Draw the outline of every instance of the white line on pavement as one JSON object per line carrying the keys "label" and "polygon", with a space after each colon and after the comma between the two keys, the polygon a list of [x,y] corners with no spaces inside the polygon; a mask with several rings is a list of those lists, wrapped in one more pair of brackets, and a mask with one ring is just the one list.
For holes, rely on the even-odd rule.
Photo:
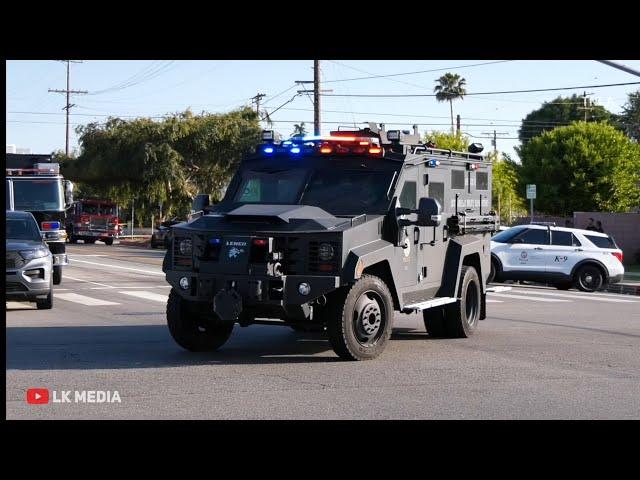
{"label": "white line on pavement", "polygon": [[498,300],[487,299],[486,302],[489,303],[504,303],[504,301]]}
{"label": "white line on pavement", "polygon": [[134,289],[138,289],[159,288],[171,288],[171,286],[169,285],[161,285],[157,286],[129,286],[107,287],[91,287],[88,289],[93,290],[103,290],[117,288]]}
{"label": "white line on pavement", "polygon": [[65,274],[65,278],[82,282],[89,283],[101,286],[101,288],[110,289],[117,288],[115,287],[100,283],[77,278],[78,277],[73,277],[67,274]]}
{"label": "white line on pavement", "polygon": [[572,302],[569,300],[556,299],[546,298],[534,298],[522,295],[508,294],[492,293],[488,293],[488,295],[507,298],[516,299],[544,302]]}
{"label": "white line on pavement", "polygon": [[119,293],[132,296],[150,300],[166,303],[168,296],[155,293],[151,292],[141,291],[120,291]]}
{"label": "white line on pavement", "polygon": [[68,256],[71,257],[81,256],[82,257],[105,257],[108,255],[104,254],[84,254],[68,253]]}
{"label": "white line on pavement", "polygon": [[119,303],[102,300],[73,293],[64,293],[55,295],[55,298],[85,305],[92,306],[119,305]]}
{"label": "white line on pavement", "polygon": [[[545,295],[555,297],[568,298],[576,300],[588,300],[604,302],[625,303],[638,303],[638,301],[631,300],[627,299],[615,298],[603,297],[594,295],[582,294],[566,294],[554,292],[526,290],[526,294],[537,295]],[[518,292],[525,293],[525,290],[518,290],[514,289],[513,292]]]}
{"label": "white line on pavement", "polygon": [[145,270],[128,267],[124,267],[110,264],[105,264],[83,260],[74,260],[74,263],[83,263],[101,266],[106,267],[119,269],[132,271],[144,273],[152,275],[158,275],[165,276],[164,272],[161,272]]}

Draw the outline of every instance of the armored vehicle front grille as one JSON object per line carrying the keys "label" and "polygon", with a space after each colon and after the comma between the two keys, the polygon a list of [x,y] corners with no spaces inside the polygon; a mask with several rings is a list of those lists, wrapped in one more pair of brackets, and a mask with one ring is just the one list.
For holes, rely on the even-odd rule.
{"label": "armored vehicle front grille", "polygon": [[285,244],[284,251],[284,262],[283,264],[285,275],[293,275],[302,274],[303,262],[302,239],[298,237],[284,237]]}
{"label": "armored vehicle front grille", "polygon": [[[308,267],[309,273],[329,273],[338,270],[341,259],[341,254],[339,244],[338,242],[329,242],[311,241],[309,244],[309,250]],[[320,245],[323,244],[329,244],[333,249],[333,257],[329,260],[321,260],[319,254]]]}
{"label": "armored vehicle front grille", "polygon": [[6,269],[12,269],[21,268],[25,263],[23,259],[18,252],[6,252]]}

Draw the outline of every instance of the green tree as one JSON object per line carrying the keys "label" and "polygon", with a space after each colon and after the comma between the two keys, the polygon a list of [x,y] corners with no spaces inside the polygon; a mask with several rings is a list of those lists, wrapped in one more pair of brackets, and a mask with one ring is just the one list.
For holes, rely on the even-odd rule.
{"label": "green tree", "polygon": [[521,143],[524,145],[532,138],[560,126],[564,126],[577,121],[584,121],[586,111],[587,121],[609,121],[612,117],[612,113],[594,102],[590,102],[588,105],[589,110],[584,110],[584,101],[583,96],[574,95],[570,97],[558,97],[549,102],[544,102],[541,107],[529,113],[524,119],[519,130],[518,135]]}
{"label": "green tree", "polygon": [[616,122],[628,136],[638,142],[640,142],[640,90],[628,95],[628,102],[623,107],[623,114],[616,116]]}
{"label": "green tree", "polygon": [[301,122],[300,124],[294,124],[294,130],[292,134],[292,137],[304,137],[307,133],[305,122]]}
{"label": "green tree", "polygon": [[436,95],[436,100],[439,102],[443,102],[447,101],[450,103],[451,121],[451,132],[454,133],[453,101],[459,99],[463,99],[466,94],[466,80],[457,74],[447,73],[435,81],[439,83],[434,88],[434,92]]}
{"label": "green tree", "polygon": [[507,154],[503,153],[501,157],[495,152],[491,152],[486,158],[493,163],[492,170],[492,202],[493,208],[499,215],[501,222],[505,224],[510,225],[515,217],[521,215],[526,214],[526,206],[522,197],[518,191],[518,171],[519,165],[514,162]]}
{"label": "green tree", "polygon": [[556,128],[532,139],[518,150],[521,161],[519,180],[519,191],[524,193],[526,184],[536,184],[538,196],[536,200],[537,209],[550,214],[567,215],[574,211],[606,211],[623,212],[640,206],[640,145],[632,141],[616,128],[606,123],[577,122],[570,125]]}
{"label": "green tree", "polygon": [[470,143],[468,137],[464,136],[460,133],[452,133],[433,131],[425,135],[425,142],[428,143],[430,142],[434,144],[436,148],[443,149],[448,149],[458,151],[466,152]]}
{"label": "green tree", "polygon": [[136,209],[141,208],[147,213],[157,210],[158,203],[163,203],[163,217],[186,214],[193,197],[199,192],[211,193],[215,199],[219,199],[234,170],[243,156],[251,150],[259,140],[260,130],[256,113],[250,107],[223,114],[208,114],[194,115],[189,111],[171,115],[161,121],[144,118],[129,120],[109,118],[105,124],[92,123],[76,129],[80,137],[81,153],[76,159],[67,159],[62,166],[64,175],[71,180],[79,182],[80,191],[114,199],[126,208],[135,202]]}

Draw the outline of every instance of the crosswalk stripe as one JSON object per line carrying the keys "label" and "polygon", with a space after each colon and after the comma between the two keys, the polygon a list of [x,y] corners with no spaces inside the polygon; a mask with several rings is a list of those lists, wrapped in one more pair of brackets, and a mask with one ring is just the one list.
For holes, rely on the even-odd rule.
{"label": "crosswalk stripe", "polygon": [[119,293],[131,296],[160,302],[165,303],[167,302],[168,296],[146,291],[120,291]]}
{"label": "crosswalk stripe", "polygon": [[[555,297],[575,299],[576,300],[589,300],[602,302],[625,303],[638,303],[637,301],[625,299],[618,299],[606,297],[602,297],[593,295],[579,294],[566,294],[554,292],[540,291],[527,290],[526,289],[526,294],[537,295],[543,295]],[[525,291],[521,290],[517,290],[515,289],[512,291],[517,292],[525,293]]]}
{"label": "crosswalk stripe", "polygon": [[569,300],[560,299],[544,298],[538,298],[521,295],[512,294],[508,294],[494,293],[489,292],[488,295],[507,298],[516,299],[544,302],[572,302]]}
{"label": "crosswalk stripe", "polygon": [[89,306],[100,306],[115,305],[119,305],[119,303],[102,300],[86,296],[73,293],[63,293],[59,294],[54,294],[54,300],[60,299]]}
{"label": "crosswalk stripe", "polygon": [[486,302],[489,303],[503,303],[505,302],[501,300],[497,300],[487,299]]}

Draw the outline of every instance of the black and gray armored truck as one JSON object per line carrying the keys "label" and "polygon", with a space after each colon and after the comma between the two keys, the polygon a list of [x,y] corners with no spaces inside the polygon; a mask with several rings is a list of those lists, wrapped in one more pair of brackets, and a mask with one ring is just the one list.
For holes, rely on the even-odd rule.
{"label": "black and gray armored truck", "polygon": [[422,312],[429,336],[454,338],[469,337],[486,314],[486,280],[490,271],[490,236],[498,227],[498,218],[491,209],[491,164],[483,159],[481,144],[472,144],[467,152],[446,151],[421,142],[417,131],[388,130],[371,122],[367,129],[332,131],[330,136],[277,141],[273,131],[263,131],[263,143],[241,163],[220,203],[207,206],[206,195],[191,220],[172,227],[171,243],[162,265],[171,289],[166,309],[169,331],[179,346],[192,351],[212,351],[225,344],[235,325],[268,324],[289,326],[297,330],[325,331],[334,350],[341,359],[362,360],[375,358],[383,351],[390,337],[395,312]]}
{"label": "black and gray armored truck", "polygon": [[66,212],[73,201],[73,184],[60,174],[60,165],[54,161],[50,154],[18,154],[6,153],[6,211],[24,211],[32,213],[37,222],[44,240],[48,246],[53,256],[53,284],[60,284],[62,280],[62,267],[68,264],[66,249],[67,234],[65,230]]}

